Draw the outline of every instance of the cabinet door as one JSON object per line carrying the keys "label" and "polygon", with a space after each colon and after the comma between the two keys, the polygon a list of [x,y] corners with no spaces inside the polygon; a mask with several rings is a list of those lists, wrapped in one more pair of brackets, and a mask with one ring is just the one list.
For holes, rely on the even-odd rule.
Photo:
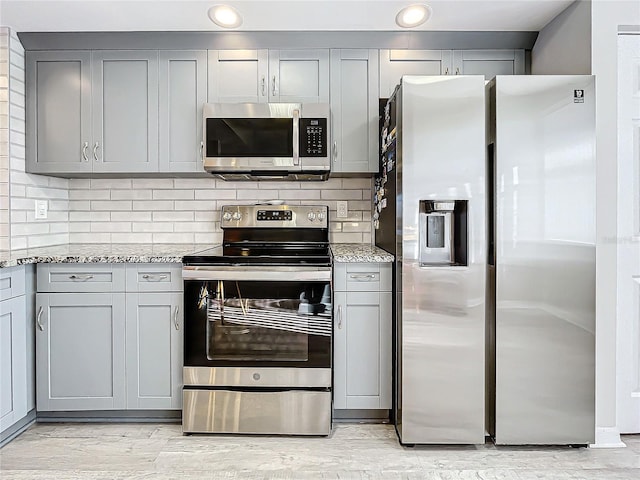
{"label": "cabinet door", "polygon": [[125,408],[125,294],[87,293],[79,294],[63,293],[36,294],[36,360],[37,410],[42,411],[104,410]]}
{"label": "cabinet door", "polygon": [[303,50],[269,50],[269,72],[268,93],[270,102],[295,103],[329,103],[329,51],[325,49],[307,49]]}
{"label": "cabinet door", "polygon": [[453,74],[476,75],[484,75],[487,80],[497,75],[521,75],[525,74],[525,54],[524,50],[457,50],[453,52]]}
{"label": "cabinet door", "polygon": [[42,52],[26,52],[26,102],[27,112],[26,167],[28,172],[37,173],[72,173],[91,172],[91,92],[90,51],[44,51]]}
{"label": "cabinet door", "polygon": [[92,120],[93,142],[91,146],[91,154],[94,172],[129,172],[133,173],[154,172],[158,171],[158,53],[153,51],[95,51],[93,55]]}
{"label": "cabinet door", "polygon": [[203,136],[202,115],[202,106],[206,102],[207,76],[207,51],[160,51],[159,56],[159,137],[160,141],[159,158],[160,163],[159,172],[203,172],[202,161]]}
{"label": "cabinet door", "polygon": [[333,160],[332,173],[375,173],[379,170],[378,149],[378,50],[331,50],[331,125],[334,142],[332,150]]}
{"label": "cabinet door", "polygon": [[334,409],[391,409],[391,340],[390,293],[368,292],[335,292],[336,306],[334,332],[335,343],[334,358]]}
{"label": "cabinet door", "polygon": [[403,75],[446,75],[450,73],[451,69],[451,50],[390,50],[384,49],[380,51],[380,98],[389,98]]}
{"label": "cabinet door", "polygon": [[3,431],[24,417],[27,413],[27,337],[25,296],[19,296],[0,302],[0,431]]}
{"label": "cabinet door", "polygon": [[180,409],[182,402],[182,330],[183,326],[182,305],[182,293],[127,293],[126,349],[127,409]]}
{"label": "cabinet door", "polygon": [[224,102],[239,103],[247,102],[256,103],[268,102],[268,52],[265,48],[260,50],[234,50],[230,51],[218,50],[209,50],[208,55],[208,74],[209,78],[208,93],[208,103],[220,103]]}

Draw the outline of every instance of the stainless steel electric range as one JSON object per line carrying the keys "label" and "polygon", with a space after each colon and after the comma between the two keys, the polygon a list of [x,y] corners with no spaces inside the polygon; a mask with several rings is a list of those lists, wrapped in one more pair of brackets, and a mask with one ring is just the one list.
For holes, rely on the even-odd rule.
{"label": "stainless steel electric range", "polygon": [[222,207],[223,245],[184,258],[184,360],[183,433],[225,433],[327,435],[331,431],[332,337],[331,271],[328,238],[328,208],[324,206],[246,205]]}

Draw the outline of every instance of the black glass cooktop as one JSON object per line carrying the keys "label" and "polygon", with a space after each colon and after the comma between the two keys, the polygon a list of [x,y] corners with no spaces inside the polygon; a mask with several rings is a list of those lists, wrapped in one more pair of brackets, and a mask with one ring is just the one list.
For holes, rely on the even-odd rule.
{"label": "black glass cooktop", "polygon": [[183,263],[187,265],[239,265],[243,264],[254,265],[264,264],[269,265],[289,265],[293,264],[314,265],[330,265],[330,256],[328,243],[311,244],[307,243],[282,243],[278,244],[254,242],[243,242],[217,246],[183,257]]}

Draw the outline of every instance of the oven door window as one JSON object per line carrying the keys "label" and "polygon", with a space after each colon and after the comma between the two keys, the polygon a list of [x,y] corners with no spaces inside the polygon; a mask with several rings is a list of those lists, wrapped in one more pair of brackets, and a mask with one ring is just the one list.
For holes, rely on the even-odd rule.
{"label": "oven door window", "polygon": [[211,365],[254,365],[329,366],[331,352],[332,312],[329,282],[288,282],[215,281],[202,283],[198,301],[199,315],[207,324],[203,331],[206,343],[203,352],[205,363]]}
{"label": "oven door window", "polygon": [[293,119],[289,118],[206,118],[206,157],[284,157],[289,158],[293,156]]}

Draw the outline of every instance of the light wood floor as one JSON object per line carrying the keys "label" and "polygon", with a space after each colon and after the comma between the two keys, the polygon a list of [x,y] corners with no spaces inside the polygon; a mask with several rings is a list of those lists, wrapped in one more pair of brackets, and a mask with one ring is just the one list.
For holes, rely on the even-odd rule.
{"label": "light wood floor", "polygon": [[136,479],[145,480],[168,479],[193,480],[224,479],[373,479],[504,480],[539,479],[640,480],[640,435],[624,437],[627,449],[595,449],[560,447],[496,447],[492,445],[461,447],[427,447],[405,448],[399,445],[392,426],[338,424],[329,438],[182,435],[180,425],[166,424],[37,424],[0,450],[0,479],[5,480],[47,479],[56,480],[113,480]]}

